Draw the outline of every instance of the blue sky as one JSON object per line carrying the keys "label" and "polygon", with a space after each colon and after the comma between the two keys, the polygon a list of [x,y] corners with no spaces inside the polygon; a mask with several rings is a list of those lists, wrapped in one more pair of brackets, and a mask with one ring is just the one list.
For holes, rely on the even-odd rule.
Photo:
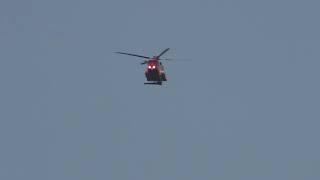
{"label": "blue sky", "polygon": [[[245,0],[189,1],[185,2],[176,0],[152,1],[141,0],[131,1],[100,0],[87,1],[5,0],[0,2],[0,110],[0,143],[0,179],[20,179],[128,179],[132,180],[165,179],[320,179],[320,146],[318,142],[320,120],[319,51],[320,46],[319,1],[280,0],[260,1]],[[125,51],[145,55],[156,55],[168,46],[172,49],[164,56],[176,58],[191,58],[191,62],[164,62],[169,81],[163,86],[144,86],[144,66],[139,65],[139,59],[114,54],[115,51]]]}

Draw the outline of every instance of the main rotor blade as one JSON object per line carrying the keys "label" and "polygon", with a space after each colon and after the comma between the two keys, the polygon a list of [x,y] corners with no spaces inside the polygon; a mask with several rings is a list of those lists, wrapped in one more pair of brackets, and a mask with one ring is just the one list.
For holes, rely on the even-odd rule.
{"label": "main rotor blade", "polygon": [[191,59],[187,59],[175,58],[168,58],[164,59],[160,59],[158,60],[171,61],[193,61]]}
{"label": "main rotor blade", "polygon": [[126,55],[138,57],[148,59],[150,59],[150,57],[140,55],[128,53],[120,52],[114,52],[116,53]]}
{"label": "main rotor blade", "polygon": [[168,48],[166,49],[157,56],[157,60],[158,59],[170,49],[171,48]]}

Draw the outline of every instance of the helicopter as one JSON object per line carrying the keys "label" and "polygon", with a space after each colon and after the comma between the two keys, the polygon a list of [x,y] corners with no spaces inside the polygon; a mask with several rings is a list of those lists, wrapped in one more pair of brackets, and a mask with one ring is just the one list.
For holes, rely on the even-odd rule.
{"label": "helicopter", "polygon": [[159,61],[166,60],[170,61],[172,59],[161,59],[160,57],[166,53],[171,48],[166,48],[168,49],[163,50],[159,55],[151,57],[134,54],[123,52],[114,52],[116,53],[126,55],[133,56],[145,59],[144,61],[139,64],[144,65],[146,64],[145,76],[147,81],[143,84],[156,85],[162,85],[163,80],[164,81],[167,81],[167,79],[164,68],[163,64]]}

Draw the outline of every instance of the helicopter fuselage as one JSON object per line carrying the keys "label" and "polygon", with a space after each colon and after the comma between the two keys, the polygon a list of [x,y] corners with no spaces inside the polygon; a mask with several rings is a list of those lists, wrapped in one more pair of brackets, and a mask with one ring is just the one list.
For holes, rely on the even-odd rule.
{"label": "helicopter fuselage", "polygon": [[164,69],[164,67],[161,62],[160,62],[156,59],[150,59],[149,61],[148,59],[147,67],[145,73],[145,74],[147,81],[151,81],[156,82],[159,84],[161,84],[162,81],[167,81]]}

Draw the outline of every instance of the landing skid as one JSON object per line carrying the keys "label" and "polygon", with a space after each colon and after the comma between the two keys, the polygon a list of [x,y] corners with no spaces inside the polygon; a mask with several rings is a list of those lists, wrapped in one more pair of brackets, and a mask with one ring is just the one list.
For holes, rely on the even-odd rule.
{"label": "landing skid", "polygon": [[146,82],[143,84],[148,85],[162,85],[162,82],[160,81],[156,82]]}

